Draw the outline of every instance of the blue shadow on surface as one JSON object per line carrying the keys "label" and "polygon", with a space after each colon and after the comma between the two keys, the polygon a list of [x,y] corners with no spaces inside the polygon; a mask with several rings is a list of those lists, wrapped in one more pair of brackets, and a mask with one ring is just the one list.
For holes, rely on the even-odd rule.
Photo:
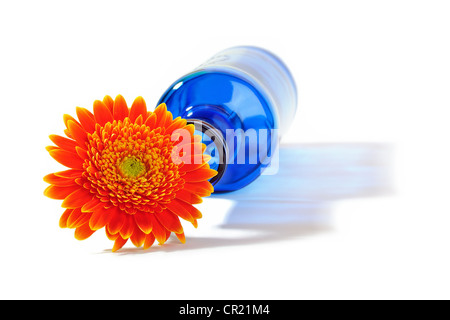
{"label": "blue shadow on surface", "polygon": [[298,219],[304,220],[300,212],[317,211],[317,207],[327,206],[331,202],[342,199],[386,195],[392,192],[390,165],[392,151],[391,147],[379,144],[348,143],[346,144],[314,144],[282,145],[280,149],[280,158],[278,172],[274,175],[263,175],[250,185],[233,193],[213,195],[214,198],[221,198],[233,200],[237,202],[233,211],[229,214],[226,224],[230,224],[255,223],[284,223],[290,214],[296,215]]}

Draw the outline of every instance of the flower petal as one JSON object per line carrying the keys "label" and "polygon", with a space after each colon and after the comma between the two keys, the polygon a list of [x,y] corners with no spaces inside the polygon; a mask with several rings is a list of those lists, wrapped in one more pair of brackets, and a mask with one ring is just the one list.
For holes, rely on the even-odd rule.
{"label": "flower petal", "polygon": [[164,133],[169,135],[172,134],[174,130],[179,129],[185,126],[187,122],[186,120],[179,117],[173,121],[167,128]]}
{"label": "flower petal", "polygon": [[144,243],[146,236],[146,234],[142,232],[139,228],[135,228],[134,232],[133,233],[130,238],[133,244],[137,247],[141,247]]}
{"label": "flower petal", "polygon": [[185,235],[184,233],[177,234],[176,232],[175,236],[176,235],[180,242],[184,244],[186,242]]}
{"label": "flower petal", "polygon": [[182,204],[184,207],[191,215],[194,219],[198,219],[202,218],[202,215],[200,211],[192,205],[187,203],[182,203]]}
{"label": "flower petal", "polygon": [[134,101],[131,107],[129,117],[131,121],[131,122],[135,122],[139,115],[142,115],[142,119],[145,121],[147,117],[147,109],[145,101],[141,96],[138,96]]}
{"label": "flower petal", "polygon": [[172,122],[172,113],[168,112],[167,113],[167,108],[165,103],[161,103],[155,110],[154,113],[157,116],[156,127],[159,127],[166,128],[166,124],[168,124]]}
{"label": "flower petal", "polygon": [[68,129],[68,124],[69,120],[74,122],[78,124],[79,126],[80,124],[76,119],[71,116],[67,114],[64,114],[63,116],[63,120],[67,129]]}
{"label": "flower petal", "polygon": [[51,156],[57,161],[61,164],[67,167],[77,169],[83,169],[83,165],[84,161],[76,154],[62,149],[55,149],[49,151],[50,156]]}
{"label": "flower petal", "polygon": [[92,230],[97,230],[102,228],[107,224],[109,223],[112,218],[113,215],[111,214],[110,210],[102,208],[97,208],[92,214],[89,221],[89,225]]}
{"label": "flower petal", "polygon": [[100,209],[104,207],[104,203],[100,201],[97,197],[93,197],[92,199],[84,204],[81,209],[84,212],[93,212],[97,209]]}
{"label": "flower petal", "polygon": [[83,172],[83,170],[75,169],[70,169],[63,171],[54,173],[55,175],[56,176],[64,178],[72,179],[81,178],[81,176]]}
{"label": "flower petal", "polygon": [[167,234],[166,233],[166,229],[160,224],[156,218],[152,215],[151,217],[153,226],[152,233],[155,237],[159,244],[161,245],[165,243],[167,239],[166,238]]}
{"label": "flower petal", "polygon": [[151,233],[145,236],[144,245],[144,249],[147,249],[152,246],[155,240],[155,236]]}
{"label": "flower petal", "polygon": [[84,240],[90,237],[95,231],[96,230],[91,230],[88,223],[85,223],[85,224],[77,228],[76,227],[75,234],[74,234],[76,239],[79,240]]}
{"label": "flower petal", "polygon": [[95,101],[94,102],[94,106],[93,106],[95,118],[96,122],[101,126],[103,126],[107,123],[109,122],[113,123],[113,116],[107,107],[102,101],[98,100],[97,100]]}
{"label": "flower petal", "polygon": [[122,238],[127,239],[133,234],[135,228],[135,224],[132,216],[127,214],[125,217],[125,220],[123,225],[121,229],[120,230],[120,234]]}
{"label": "flower petal", "polygon": [[56,175],[52,173],[53,174],[49,174],[44,177],[44,181],[50,184],[58,186],[71,186],[76,185],[76,184],[73,178],[65,178],[57,176]]}
{"label": "flower petal", "polygon": [[209,165],[203,161],[202,161],[199,163],[194,163],[197,161],[192,161],[192,163],[184,163],[183,161],[183,165],[180,167],[180,171],[189,172],[200,169],[200,168],[204,167],[209,169]]}
{"label": "flower petal", "polygon": [[78,207],[77,209],[73,209],[73,210],[68,218],[66,223],[68,228],[76,228],[81,226],[87,223],[91,217],[91,213],[86,213],[82,212]]}
{"label": "flower petal", "polygon": [[120,230],[124,224],[125,218],[126,213],[123,212],[115,207],[116,208],[112,208],[112,213],[111,211],[112,217],[109,223],[107,224],[108,232],[112,234],[117,234]]}
{"label": "flower petal", "polygon": [[213,186],[212,185],[209,181],[200,181],[202,182],[197,182],[193,183],[187,182],[184,184],[184,188],[189,191],[194,193],[202,197],[211,195],[211,194],[214,190]]}
{"label": "flower petal", "polygon": [[155,214],[156,219],[160,222],[162,226],[166,228],[168,230],[175,233],[182,233],[183,229],[179,220],[178,216],[167,210],[162,210],[164,211]]}
{"label": "flower petal", "polygon": [[75,149],[77,154],[80,158],[81,159],[84,161],[85,160],[89,160],[89,157],[87,151],[85,149],[78,146]]}
{"label": "flower petal", "polygon": [[110,110],[111,114],[113,114],[113,112],[114,100],[108,95],[107,95],[103,98],[102,102],[106,105],[109,110]]}
{"label": "flower petal", "polygon": [[168,209],[173,213],[181,218],[194,224],[194,219],[187,209],[186,211],[183,205],[185,203],[177,199],[173,199],[170,203],[166,204],[167,209]]}
{"label": "flower petal", "polygon": [[86,132],[90,133],[94,132],[95,128],[95,119],[93,114],[85,108],[77,107],[76,110],[77,116],[82,126],[85,130]]}
{"label": "flower petal", "polygon": [[196,194],[190,192],[184,189],[177,191],[176,196],[176,198],[190,204],[198,204],[203,202],[202,198]]}
{"label": "flower petal", "polygon": [[145,120],[145,125],[149,127],[151,128],[149,129],[153,129],[156,128],[156,124],[157,118],[156,114],[152,113],[153,114],[148,115],[148,117],[146,121]]}
{"label": "flower petal", "polygon": [[57,135],[50,135],[49,137],[51,141],[61,148],[74,153],[75,151],[75,147],[78,145],[76,141]]}
{"label": "flower petal", "polygon": [[124,238],[120,237],[121,236],[117,237],[114,243],[114,245],[112,249],[112,252],[115,252],[123,247],[128,240],[128,238],[126,239],[122,239]]}
{"label": "flower petal", "polygon": [[87,134],[83,127],[77,122],[75,122],[71,120],[69,120],[67,124],[70,134],[76,141],[80,146],[85,147],[86,147],[87,139]]}
{"label": "flower petal", "polygon": [[112,240],[113,241],[117,239],[117,238],[121,236],[120,235],[119,233],[113,234],[109,233],[109,232],[107,228],[105,228],[105,234],[107,235],[108,239]]}
{"label": "flower petal", "polygon": [[[192,205],[182,201],[177,200],[179,199],[175,199],[171,202],[173,203],[174,201],[178,206],[179,204],[179,212],[183,212],[183,210],[187,211],[191,217],[195,220],[196,219],[200,219],[202,216],[201,212],[193,206]],[[175,214],[180,215],[175,212],[174,211]],[[182,211],[181,209],[182,207]]]}
{"label": "flower petal", "polygon": [[74,209],[66,209],[63,214],[62,214],[60,218],[59,223],[60,228],[67,228],[67,221],[69,217],[73,210]]}
{"label": "flower petal", "polygon": [[152,230],[152,221],[150,217],[150,214],[145,212],[138,212],[133,216],[136,224],[139,228],[141,230],[146,234],[149,234]]}
{"label": "flower petal", "polygon": [[129,114],[128,108],[125,100],[121,95],[117,95],[114,102],[113,111],[113,118],[116,120],[124,120]]}
{"label": "flower petal", "polygon": [[45,189],[44,194],[46,196],[53,199],[59,200],[63,200],[69,195],[80,188],[81,187],[77,185],[73,186],[65,187],[51,185]]}
{"label": "flower petal", "polygon": [[79,189],[70,194],[68,197],[66,197],[61,206],[64,208],[80,208],[85,204],[90,201],[91,201],[94,196],[93,195],[89,193],[89,191],[83,188],[79,188]]}

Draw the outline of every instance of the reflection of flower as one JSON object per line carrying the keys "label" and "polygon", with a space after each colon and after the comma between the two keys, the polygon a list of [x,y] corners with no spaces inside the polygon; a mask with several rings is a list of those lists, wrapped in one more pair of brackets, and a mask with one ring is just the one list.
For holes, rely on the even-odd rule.
{"label": "reflection of flower", "polygon": [[75,228],[75,237],[80,240],[86,239],[99,229],[105,227],[107,237],[114,241],[113,251],[119,250],[130,238],[134,246],[147,248],[151,246],[156,238],[159,244],[164,244],[173,231],[183,244],[185,238],[179,218],[189,221],[196,227],[201,214],[192,204],[202,203],[201,197],[208,196],[214,191],[208,180],[218,173],[209,168],[207,155],[202,155],[205,149],[198,136],[194,136],[194,127],[181,118],[172,119],[172,114],[167,111],[165,104],[159,105],[154,112],[147,112],[145,101],[140,97],[136,98],[129,110],[123,97],[119,95],[114,101],[108,95],[101,101],[94,101],[94,114],[83,108],[77,108],[78,121],[68,115],[64,116],[67,138],[52,134],[50,138],[56,146],[46,147],[50,154],[55,160],[71,169],[50,174],[43,178],[50,185],[43,193],[50,198],[63,200],[62,207],[66,209],[60,219],[60,227]]}

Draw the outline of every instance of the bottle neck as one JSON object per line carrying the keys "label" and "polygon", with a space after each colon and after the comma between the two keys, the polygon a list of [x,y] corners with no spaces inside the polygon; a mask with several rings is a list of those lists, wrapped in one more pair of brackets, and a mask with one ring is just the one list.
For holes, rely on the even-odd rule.
{"label": "bottle neck", "polygon": [[209,162],[210,168],[215,170],[219,173],[211,179],[210,182],[213,186],[214,185],[219,182],[225,172],[227,166],[228,152],[226,141],[221,132],[206,121],[195,119],[188,119],[187,124],[193,124],[195,128],[195,134],[202,136],[202,141],[206,146],[205,154],[211,156],[211,160]]}

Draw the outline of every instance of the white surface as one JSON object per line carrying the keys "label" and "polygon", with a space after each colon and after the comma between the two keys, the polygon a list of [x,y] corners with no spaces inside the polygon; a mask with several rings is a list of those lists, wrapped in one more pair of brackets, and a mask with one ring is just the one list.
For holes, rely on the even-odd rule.
{"label": "white surface", "polygon": [[[450,190],[450,125],[450,4],[446,1],[221,1],[120,2],[3,1],[0,5],[0,39],[1,137],[0,298],[89,299],[120,298],[173,299],[426,298],[449,298]],[[50,133],[63,134],[62,113],[75,114],[75,106],[91,107],[95,99],[120,93],[130,102],[141,94],[152,107],[171,82],[222,49],[239,44],[259,45],[277,53],[291,69],[299,87],[299,109],[294,125],[284,140],[282,167],[278,176],[264,176],[243,192],[208,199],[199,207],[204,215],[197,230],[184,223],[188,243],[181,245],[175,240],[143,252],[127,243],[126,248],[114,254],[109,251],[112,245],[101,230],[82,243],[73,238],[73,231],[59,228],[60,202],[45,198],[43,176],[59,168],[44,150]]]}

